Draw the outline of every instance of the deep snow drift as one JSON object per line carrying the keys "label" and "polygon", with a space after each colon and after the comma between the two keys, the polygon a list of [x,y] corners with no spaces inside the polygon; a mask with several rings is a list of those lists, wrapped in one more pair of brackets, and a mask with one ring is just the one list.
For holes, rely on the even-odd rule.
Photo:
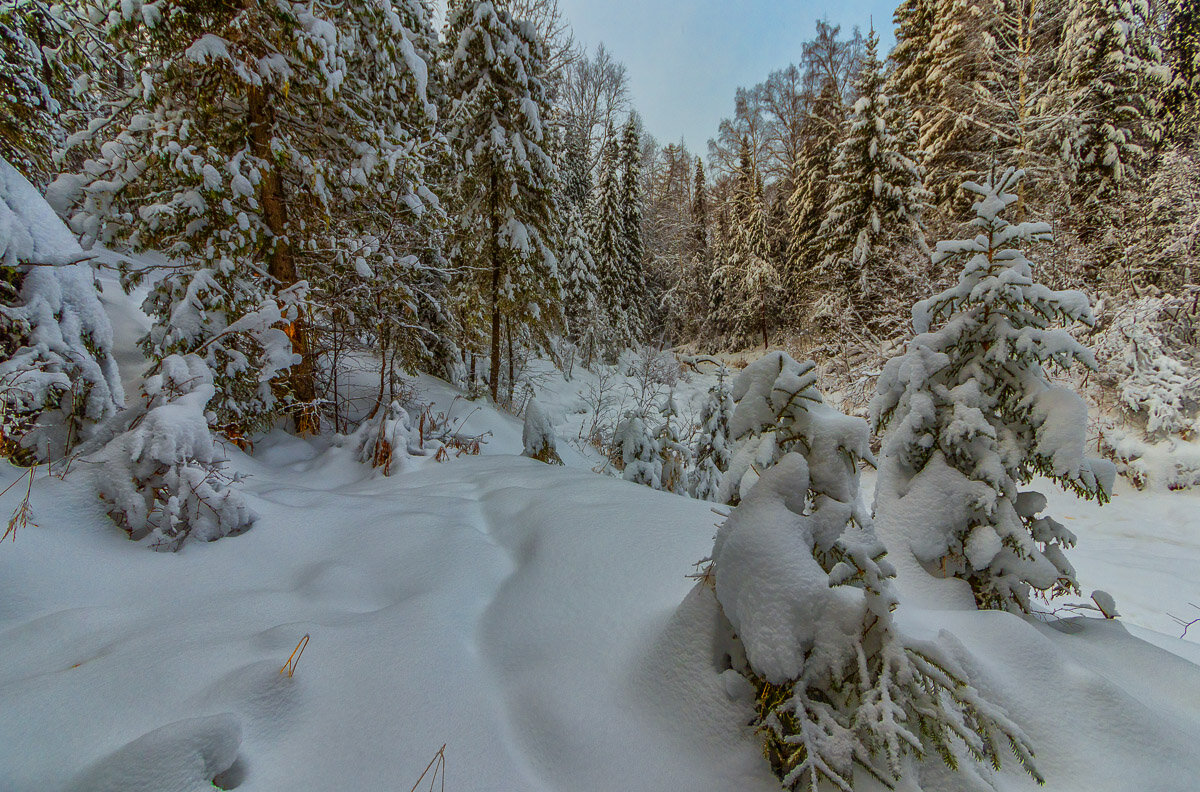
{"label": "deep snow drift", "polygon": [[[779,788],[759,754],[745,683],[717,665],[718,626],[711,593],[684,576],[710,549],[716,518],[709,505],[581,470],[582,456],[568,453],[565,470],[519,457],[521,422],[483,408],[471,418],[494,431],[484,457],[421,464],[389,479],[354,461],[351,450],[275,435],[260,442],[253,458],[230,449],[233,467],[248,474],[247,497],[261,519],[249,533],[210,544],[190,543],[178,554],[155,553],[127,541],[73,479],[40,478],[32,491],[36,522],[0,549],[0,789],[22,792],[74,789],[159,792],[210,789],[209,778],[244,791],[410,788],[437,749],[447,742],[447,788],[502,790],[770,790]],[[1200,775],[1200,646],[1170,636],[1179,632],[1164,612],[1200,599],[1194,495],[1125,492],[1101,512],[1065,497],[1053,505],[1081,536],[1075,559],[1085,586],[1109,588],[1131,625],[1074,617],[1042,625],[1002,613],[903,608],[897,615],[906,630],[972,650],[981,684],[1030,735],[1050,790],[1188,789]],[[301,636],[312,636],[292,679],[277,672]],[[1001,789],[1034,788],[1011,762],[994,780]],[[931,765],[927,788],[956,789],[957,779]],[[426,380],[429,398],[451,399],[448,388]],[[5,466],[5,484],[19,474]]]}

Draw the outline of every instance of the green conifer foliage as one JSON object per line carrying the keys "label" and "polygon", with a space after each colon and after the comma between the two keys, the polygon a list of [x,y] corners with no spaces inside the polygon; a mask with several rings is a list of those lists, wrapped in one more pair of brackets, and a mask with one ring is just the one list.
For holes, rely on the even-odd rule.
{"label": "green conifer foliage", "polygon": [[902,138],[890,127],[890,103],[877,54],[878,37],[872,29],[867,41],[865,56],[854,85],[857,96],[846,137],[837,147],[831,177],[834,186],[820,231],[824,247],[820,278],[826,297],[829,316],[837,323],[848,321],[867,324],[873,333],[890,335],[895,328],[886,327],[893,298],[911,295],[918,274],[910,270],[900,258],[905,247],[926,251],[922,218],[927,202],[918,166],[909,158]]}
{"label": "green conifer foliage", "polygon": [[550,139],[543,122],[549,112],[543,81],[544,55],[534,28],[487,1],[454,3],[448,17],[446,83],[451,105],[447,125],[457,172],[454,185],[455,258],[466,275],[462,284],[474,306],[467,321],[477,327],[490,323],[490,386],[493,400],[499,395],[502,326],[517,325],[518,335],[548,333],[560,320],[561,292],[557,257],[552,248],[557,220],[554,194],[558,173],[549,151]]}

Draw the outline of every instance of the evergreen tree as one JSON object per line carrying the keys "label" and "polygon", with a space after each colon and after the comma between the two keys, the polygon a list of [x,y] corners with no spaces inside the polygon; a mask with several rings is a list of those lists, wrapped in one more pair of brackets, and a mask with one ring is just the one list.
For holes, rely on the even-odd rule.
{"label": "evergreen tree", "polygon": [[67,126],[64,122],[81,97],[71,88],[87,65],[96,73],[103,67],[83,47],[93,39],[94,29],[88,16],[89,3],[82,0],[66,4],[17,0],[0,5],[0,157],[8,161],[34,183],[43,186],[51,168],[51,155],[62,142]]}
{"label": "evergreen tree", "polygon": [[904,142],[890,127],[890,107],[877,54],[878,39],[873,29],[868,36],[865,56],[854,85],[857,96],[846,137],[837,147],[831,177],[833,188],[820,232],[824,244],[821,279],[829,299],[833,321],[865,321],[873,333],[888,336],[892,328],[886,326],[896,297],[912,292],[918,274],[907,269],[901,257],[905,248],[916,248],[928,254],[921,217],[927,201],[919,169],[906,153]]}
{"label": "evergreen tree", "polygon": [[57,461],[92,434],[96,425],[112,416],[125,402],[114,350],[113,328],[99,298],[94,272],[78,242],[39,193],[12,165],[0,158],[0,456],[20,463]]}
{"label": "evergreen tree", "polygon": [[917,145],[922,154],[926,185],[937,203],[950,218],[958,214],[952,202],[964,177],[978,177],[977,164],[996,152],[998,144],[992,131],[998,121],[996,109],[980,89],[992,75],[1004,40],[999,34],[998,5],[988,0],[935,0],[928,58],[922,65],[928,68],[919,81],[910,88],[923,102]]}
{"label": "evergreen tree", "polygon": [[679,287],[682,293],[680,318],[683,323],[680,332],[695,338],[702,332],[708,313],[708,280],[712,272],[712,261],[709,241],[708,188],[701,158],[697,157],[694,164],[685,254],[683,265],[684,271]]}
{"label": "evergreen tree", "polygon": [[[757,457],[761,476],[745,468],[742,500],[715,537],[711,578],[715,594],[740,649],[734,662],[755,688],[756,719],[770,765],[787,789],[817,791],[826,782],[845,792],[853,789],[856,766],[891,787],[909,773],[905,756],[940,755],[951,768],[972,759],[998,766],[1003,745],[1009,746],[1030,775],[1040,782],[1028,743],[1019,728],[972,686],[957,663],[930,641],[911,647],[899,633],[892,613],[899,603],[889,580],[895,573],[860,495],[858,462],[871,460],[867,422],[839,413],[825,403],[815,385],[814,363],[799,363],[780,351],[754,361],[735,380],[731,431],[743,439],[730,473],[739,476],[738,458]],[[908,788],[920,789],[919,777]]]}
{"label": "evergreen tree", "polygon": [[1059,57],[1059,103],[1068,122],[1061,145],[1061,157],[1067,171],[1072,197],[1085,221],[1084,226],[1094,234],[1114,219],[1110,210],[1123,198],[1125,188],[1142,175],[1141,166],[1161,136],[1158,95],[1166,79],[1161,53],[1150,37],[1147,0],[1089,0],[1072,4]]}
{"label": "evergreen tree", "polygon": [[1171,81],[1164,96],[1164,102],[1169,133],[1176,142],[1187,145],[1195,143],[1200,123],[1200,0],[1169,0],[1167,7],[1165,54],[1173,72]]}
{"label": "evergreen tree", "polygon": [[457,171],[454,186],[456,223],[455,258],[468,274],[466,287],[477,301],[472,323],[490,319],[490,387],[493,400],[499,397],[502,328],[514,324],[521,330],[547,331],[557,323],[561,298],[556,256],[550,247],[557,221],[553,193],[558,174],[546,147],[550,141],[542,124],[548,108],[541,77],[544,57],[534,29],[485,0],[454,2],[448,13],[446,82],[451,104],[447,125]]}
{"label": "evergreen tree", "polygon": [[564,210],[565,217],[564,242],[561,267],[562,271],[564,310],[568,336],[582,348],[588,362],[592,359],[600,342],[602,325],[597,319],[600,283],[597,277],[597,265],[592,253],[591,238],[583,218],[577,207],[568,201]]}
{"label": "evergreen tree", "polygon": [[564,313],[569,338],[583,349],[586,361],[590,364],[602,339],[603,324],[597,317],[600,287],[592,237],[587,218],[591,210],[591,177],[586,149],[587,141],[583,131],[574,126],[568,129],[562,150],[560,171],[563,175],[560,202],[564,228],[561,269],[563,285]]}
{"label": "evergreen tree", "polygon": [[692,477],[691,495],[697,499],[713,501],[718,500],[722,477],[729,466],[732,451],[729,424],[734,405],[727,383],[728,370],[722,365],[718,371],[718,381],[709,391],[700,416],[700,427],[694,450],[695,471]]}
{"label": "evergreen tree", "polygon": [[1150,288],[1178,295],[1184,294],[1186,287],[1196,282],[1197,262],[1200,257],[1200,151],[1177,147],[1164,152],[1146,186],[1134,242],[1122,259],[1123,284],[1140,295]]}
{"label": "evergreen tree", "polygon": [[646,425],[644,417],[635,411],[628,411],[616,428],[614,445],[623,465],[623,479],[655,489],[662,489],[662,462],[657,441]]}
{"label": "evergreen tree", "polygon": [[620,175],[620,191],[622,258],[620,293],[622,312],[627,321],[630,341],[642,340],[647,330],[646,299],[647,293],[642,226],[643,213],[641,181],[641,141],[640,124],[635,114],[631,114],[623,130],[618,151],[618,164]]}
{"label": "evergreen tree", "polygon": [[523,450],[522,455],[550,465],[563,465],[562,461],[556,450],[556,441],[552,424],[548,415],[536,400],[530,400],[526,407],[526,413],[523,428]]}
{"label": "evergreen tree", "polygon": [[109,516],[134,540],[148,539],[152,549],[175,552],[190,538],[208,542],[247,531],[256,519],[241,493],[237,478],[223,474],[223,455],[210,430],[206,409],[215,392],[210,365],[201,357],[194,355],[167,355],[143,382],[139,399],[113,416],[98,428],[96,437],[80,449],[80,456],[91,468],[97,495],[105,503]]}
{"label": "evergreen tree", "polygon": [[592,233],[599,286],[599,309],[607,328],[608,344],[623,345],[632,338],[627,317],[623,312],[625,250],[624,243],[624,216],[617,170],[618,164],[618,147],[616,139],[610,131],[602,154],[600,176],[593,216]]}
{"label": "evergreen tree", "polygon": [[748,144],[742,143],[738,166],[733,176],[731,203],[733,234],[726,266],[731,272],[726,281],[734,281],[742,303],[740,321],[743,337],[749,338],[756,327],[761,333],[764,350],[769,346],[769,316],[772,299],[780,285],[780,275],[770,258],[771,250],[762,182]]}
{"label": "evergreen tree", "polygon": [[[1009,169],[987,185],[968,183],[963,188],[978,195],[973,239],[939,243],[933,261],[962,261],[959,283],[913,308],[914,337],[903,354],[886,363],[871,410],[878,431],[886,430],[876,498],[876,511],[882,536],[904,546],[931,575],[966,579],[980,608],[1029,610],[1031,590],[1051,596],[1079,590],[1074,571],[1063,552],[1074,544],[1074,535],[1050,516],[1040,516],[1047,499],[1038,492],[1020,489],[1036,475],[1044,475],[1084,497],[1107,501],[1112,481],[1112,465],[1085,457],[1086,406],[1075,393],[1051,382],[1044,367],[1095,366],[1094,357],[1062,325],[1093,324],[1088,298],[1080,292],[1053,291],[1036,282],[1021,246],[1050,236],[1045,223],[1011,224],[1000,215],[1016,200],[1015,190],[1022,172]],[[918,531],[904,515],[921,514]]]}
{"label": "evergreen tree", "polygon": [[677,402],[672,391],[666,397],[659,409],[663,421],[656,438],[660,461],[660,490],[682,495],[687,494],[690,488],[689,471],[692,465],[691,449],[681,439],[681,421]]}
{"label": "evergreen tree", "polygon": [[[212,367],[217,396],[210,405],[233,436],[267,424],[279,408],[269,380],[290,367],[285,394],[301,407],[294,416],[300,431],[317,430],[316,356],[299,286],[310,279],[316,284],[333,269],[361,269],[409,254],[395,228],[432,202],[414,159],[422,144],[420,130],[406,126],[403,113],[411,104],[433,117],[424,95],[427,73],[392,2],[354,0],[327,8],[322,16],[290,6],[166,0],[153,4],[107,0],[105,39],[130,75],[107,94],[101,109],[108,123],[93,123],[78,141],[89,153],[80,176],[63,178],[56,192],[77,201],[71,224],[88,241],[162,252],[181,261],[152,291],[146,307],[157,319],[144,347],[155,362],[171,354],[200,353]],[[270,353],[261,341],[286,330],[295,359]],[[366,251],[348,250],[342,242],[372,233],[378,238]],[[381,206],[399,207],[386,229],[380,228]],[[403,6],[423,15],[423,5]]]}
{"label": "evergreen tree", "polygon": [[892,67],[889,72],[886,93],[895,99],[891,108],[894,114],[889,120],[910,145],[915,145],[922,125],[925,113],[926,80],[931,66],[933,25],[937,0],[901,0],[893,15],[896,43],[889,57]]}
{"label": "evergreen tree", "polygon": [[694,169],[691,215],[693,248],[693,257],[699,261],[703,261],[707,256],[709,247],[708,230],[708,189],[702,159],[697,156]]}
{"label": "evergreen tree", "polygon": [[794,166],[794,190],[787,200],[787,226],[788,248],[787,289],[794,295],[804,294],[811,290],[812,275],[821,260],[821,245],[818,234],[824,215],[829,193],[829,176],[835,149],[841,139],[844,114],[842,98],[835,81],[826,77],[809,113],[805,142],[800,160]]}
{"label": "evergreen tree", "polygon": [[732,340],[741,303],[738,292],[739,284],[735,270],[731,265],[731,254],[732,250],[731,235],[735,233],[730,216],[731,209],[730,205],[720,205],[716,214],[711,246],[711,271],[707,281],[707,322],[714,335],[728,342]]}

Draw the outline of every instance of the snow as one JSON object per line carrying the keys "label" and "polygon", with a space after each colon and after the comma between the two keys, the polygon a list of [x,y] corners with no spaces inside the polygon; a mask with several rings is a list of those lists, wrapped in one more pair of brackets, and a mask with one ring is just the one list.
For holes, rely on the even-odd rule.
{"label": "snow", "polygon": [[[469,424],[495,432],[482,457],[422,465],[387,478],[355,461],[351,450],[277,434],[259,441],[253,459],[229,447],[232,468],[248,474],[245,497],[261,518],[251,531],[216,543],[187,545],[178,555],[147,553],[126,541],[94,500],[70,481],[39,477],[33,495],[36,523],[0,548],[0,763],[0,788],[14,792],[64,788],[82,774],[118,764],[148,737],[175,745],[145,771],[164,774],[234,731],[193,719],[233,719],[243,734],[234,765],[242,770],[241,790],[377,789],[411,784],[444,741],[451,784],[492,789],[567,790],[778,790],[747,724],[753,713],[744,683],[714,660],[722,638],[712,596],[683,576],[710,550],[715,521],[710,505],[589,473],[594,459],[564,452],[565,470],[521,458],[521,423],[482,407]],[[1200,538],[1188,526],[1200,499],[1191,494],[1140,493],[1120,484],[1114,503],[1104,508],[1051,494],[1049,507],[1080,534],[1073,559],[1083,583],[1109,590],[1126,615],[1122,624],[1074,618],[1043,626],[1008,615],[915,606],[902,573],[905,630],[948,631],[972,650],[991,694],[1029,734],[1052,790],[1186,789],[1200,770],[1194,751],[1200,654],[1166,615],[1200,599]],[[588,378],[552,384],[541,399],[549,412],[574,403]],[[313,636],[292,679],[277,672],[305,632]],[[1035,788],[1009,764],[1000,778],[1006,791]],[[452,390],[423,377],[426,395],[444,399]],[[697,377],[688,387],[701,401],[711,379]],[[4,466],[4,485],[19,474]]]}
{"label": "snow", "polygon": [[241,741],[241,727],[232,715],[225,714],[185,720],[158,728],[135,740],[95,763],[70,786],[69,792],[200,792],[213,787],[212,779],[229,771],[236,761]]}

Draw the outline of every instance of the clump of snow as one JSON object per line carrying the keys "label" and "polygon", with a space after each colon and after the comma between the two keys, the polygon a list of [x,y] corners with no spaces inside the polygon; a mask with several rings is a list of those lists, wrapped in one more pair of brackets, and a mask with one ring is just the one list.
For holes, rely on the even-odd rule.
{"label": "clump of snow", "polygon": [[557,453],[554,430],[548,415],[535,399],[527,403],[522,435],[524,456],[549,464],[564,464]]}

